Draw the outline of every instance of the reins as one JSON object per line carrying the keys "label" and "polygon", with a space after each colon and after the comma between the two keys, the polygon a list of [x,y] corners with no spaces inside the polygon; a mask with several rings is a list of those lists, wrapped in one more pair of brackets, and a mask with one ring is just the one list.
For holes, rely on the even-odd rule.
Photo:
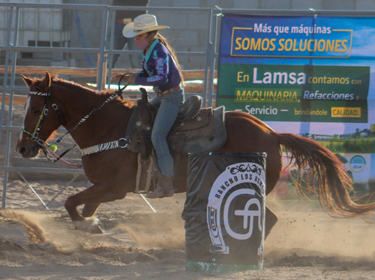
{"label": "reins", "polygon": [[122,75],[119,81],[118,86],[118,90],[112,94],[99,106],[94,109],[88,114],[83,117],[79,122],[65,133],[58,139],[52,145],[43,140],[38,137],[44,121],[49,111],[47,107],[48,107],[49,101],[51,101],[51,105],[58,115],[60,119],[62,126],[65,122],[65,119],[64,119],[55,102],[53,101],[51,93],[51,87],[49,87],[46,93],[40,92],[30,91],[29,94],[33,95],[42,96],[46,96],[46,101],[42,111],[35,129],[33,133],[31,133],[23,128],[20,130],[31,136],[31,140],[41,146],[44,153],[46,157],[50,162],[54,163],[60,160],[66,164],[74,166],[82,169],[82,165],[69,163],[69,162],[61,158],[78,145],[76,143],[70,148],[65,151],[60,155],[58,155],[54,152],[57,150],[57,144],[61,142],[64,137],[74,131],[77,127],[83,123],[93,114],[101,109],[107,104],[114,99],[118,97],[122,98],[122,91],[130,84],[127,84],[121,88],[121,81],[126,74]]}

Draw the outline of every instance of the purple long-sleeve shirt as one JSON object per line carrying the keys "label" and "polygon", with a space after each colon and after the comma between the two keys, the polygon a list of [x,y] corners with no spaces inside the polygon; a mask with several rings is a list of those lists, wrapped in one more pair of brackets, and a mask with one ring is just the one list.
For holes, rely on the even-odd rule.
{"label": "purple long-sleeve shirt", "polygon": [[179,85],[181,81],[181,77],[178,68],[169,51],[159,40],[155,40],[145,55],[142,54],[142,71],[138,73],[134,84],[144,85],[148,85],[153,86],[155,92],[162,92],[169,89],[173,88]]}

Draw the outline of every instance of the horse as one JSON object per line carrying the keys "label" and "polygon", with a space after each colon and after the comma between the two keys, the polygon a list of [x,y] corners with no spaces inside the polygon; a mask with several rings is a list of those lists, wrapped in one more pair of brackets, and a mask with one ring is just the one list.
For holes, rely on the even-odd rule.
{"label": "horse", "polygon": [[[47,142],[61,125],[65,127],[80,149],[123,138],[135,104],[117,97],[109,99],[113,94],[110,90],[96,91],[46,73],[45,78],[32,78],[21,75],[30,92],[25,106],[25,113],[22,131],[15,150],[24,158],[34,158],[43,150],[47,149]],[[278,133],[262,121],[247,113],[236,111],[225,112],[225,124],[227,135],[226,143],[217,152],[253,153],[260,152],[267,152],[266,167],[266,177],[267,195],[273,190],[279,180],[282,168],[282,146],[288,153],[289,163],[295,165],[299,171],[306,171],[307,166],[315,182],[310,186],[317,196],[324,210],[331,215],[339,215],[343,217],[352,217],[369,212],[375,208],[375,203],[357,204],[350,198],[349,191],[353,189],[351,180],[343,168],[342,164],[332,152],[314,140],[288,133]],[[90,232],[103,232],[100,222],[95,216],[98,207],[103,203],[125,198],[126,194],[135,190],[138,159],[138,154],[120,147],[108,150],[82,156],[83,171],[92,185],[84,191],[68,197],[64,205],[73,223],[77,229]],[[181,155],[175,171],[174,186],[181,192],[186,192],[188,155]],[[267,207],[266,212],[266,237],[277,221],[277,215]],[[84,205],[81,214],[77,210],[78,205]]]}

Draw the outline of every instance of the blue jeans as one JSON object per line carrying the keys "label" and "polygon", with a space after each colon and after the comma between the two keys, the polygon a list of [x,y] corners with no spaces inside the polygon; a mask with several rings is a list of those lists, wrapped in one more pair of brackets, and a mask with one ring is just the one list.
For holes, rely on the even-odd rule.
{"label": "blue jeans", "polygon": [[151,104],[156,107],[159,107],[159,109],[154,122],[152,134],[151,139],[156,153],[158,166],[162,174],[170,177],[174,177],[174,172],[173,168],[174,166],[173,161],[166,139],[169,132],[177,117],[179,110],[183,103],[185,98],[183,89],[180,89],[169,94],[159,97],[158,96],[151,100]]}

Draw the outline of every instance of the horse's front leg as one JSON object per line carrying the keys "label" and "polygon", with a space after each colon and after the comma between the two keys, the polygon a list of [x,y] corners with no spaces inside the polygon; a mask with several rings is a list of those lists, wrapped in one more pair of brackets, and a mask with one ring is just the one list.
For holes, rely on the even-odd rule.
{"label": "horse's front leg", "polygon": [[85,204],[83,209],[82,212],[82,216],[85,217],[90,217],[94,216],[97,210],[101,204],[102,203],[92,203],[90,202]]}
{"label": "horse's front leg", "polygon": [[[122,188],[117,188],[112,185],[108,183],[98,183],[93,185],[89,188],[75,195],[69,197],[65,203],[65,207],[76,228],[86,232],[95,233],[103,233],[103,228],[100,222],[97,218],[92,216],[94,214],[101,203],[106,202],[113,201],[117,199],[121,199],[125,197],[126,193]],[[78,206],[85,204],[83,212],[83,216],[80,215],[77,209]]]}

